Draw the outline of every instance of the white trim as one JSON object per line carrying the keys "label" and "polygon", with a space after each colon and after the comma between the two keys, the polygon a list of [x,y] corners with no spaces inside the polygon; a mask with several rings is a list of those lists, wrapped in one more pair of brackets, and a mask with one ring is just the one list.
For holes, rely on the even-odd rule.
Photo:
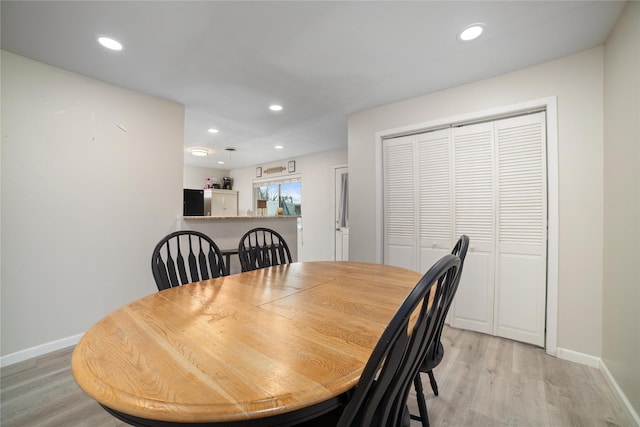
{"label": "white trim", "polygon": [[375,187],[377,190],[375,193],[375,212],[374,210],[376,228],[375,235],[376,245],[375,249],[376,253],[376,263],[383,264],[383,212],[383,202],[384,198],[383,189],[383,158],[382,154],[383,146],[382,142],[386,131],[385,131],[375,133]]}
{"label": "white trim", "polygon": [[344,168],[348,168],[348,163],[344,164],[333,165],[333,204],[332,202],[333,210],[333,218],[334,216],[333,223],[332,231],[333,237],[333,255],[332,259],[335,261],[336,256],[336,248],[337,244],[336,237],[336,224],[337,220],[336,215],[337,210],[336,201],[336,195],[337,197],[336,190],[337,185],[336,178],[336,173],[337,169]]}
{"label": "white trim", "polygon": [[545,349],[548,355],[555,355],[557,350],[558,306],[559,249],[559,187],[558,130],[557,97],[545,98],[547,134],[547,228],[547,262],[546,335]]}
{"label": "white trim", "polygon": [[4,367],[10,365],[43,355],[55,351],[72,346],[76,345],[84,334],[77,334],[79,335],[72,336],[33,347],[29,348],[13,353],[0,357],[0,367]]}
{"label": "white trim", "polygon": [[375,203],[376,227],[376,262],[383,263],[383,221],[382,217],[383,207],[383,188],[382,151],[383,139],[390,137],[422,132],[448,126],[454,123],[462,123],[486,119],[544,108],[546,112],[547,128],[547,193],[548,201],[547,208],[548,216],[547,281],[546,334],[545,349],[548,354],[556,356],[557,350],[558,292],[558,248],[559,234],[558,165],[558,130],[557,99],[556,95],[515,104],[508,105],[470,113],[375,132],[375,171],[376,199]]}
{"label": "white trim", "polygon": [[633,407],[631,403],[607,367],[604,361],[600,360],[600,370],[609,386],[621,405],[630,422],[630,426],[636,427],[640,427],[640,416],[636,410]]}
{"label": "white trim", "polygon": [[271,177],[257,178],[252,180],[253,189],[254,188],[261,186],[272,184],[284,183],[295,182],[302,182],[302,174],[298,173],[299,174],[283,175],[279,175]]}
{"label": "white trim", "polygon": [[557,348],[557,357],[566,360],[599,369],[612,392],[622,407],[631,427],[640,427],[640,416],[634,408],[624,392],[611,373],[602,359],[598,357],[562,348]]}
{"label": "white trim", "polygon": [[556,356],[560,359],[566,360],[584,365],[595,368],[599,368],[601,361],[602,360],[598,357],[575,351],[567,349],[561,348],[557,348]]}

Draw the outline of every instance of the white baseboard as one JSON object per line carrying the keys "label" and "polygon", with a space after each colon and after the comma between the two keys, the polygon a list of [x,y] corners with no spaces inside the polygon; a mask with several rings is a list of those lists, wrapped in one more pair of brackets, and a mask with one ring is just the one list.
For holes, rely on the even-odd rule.
{"label": "white baseboard", "polygon": [[640,416],[636,410],[633,407],[623,391],[620,387],[615,379],[607,367],[605,363],[601,360],[599,367],[605,379],[611,388],[613,393],[621,404],[628,418],[631,423],[630,425],[634,427],[640,427]]}
{"label": "white baseboard", "polygon": [[602,373],[613,394],[620,403],[627,417],[631,427],[640,427],[640,417],[638,413],[633,407],[623,391],[601,358],[567,349],[557,348],[557,357],[561,359],[567,360],[599,369]]}
{"label": "white baseboard", "polygon": [[558,347],[556,351],[556,355],[558,358],[581,364],[599,369],[602,360],[598,357]]}
{"label": "white baseboard", "polygon": [[36,357],[77,344],[83,334],[76,335],[26,349],[0,357],[0,367],[11,365],[23,361]]}

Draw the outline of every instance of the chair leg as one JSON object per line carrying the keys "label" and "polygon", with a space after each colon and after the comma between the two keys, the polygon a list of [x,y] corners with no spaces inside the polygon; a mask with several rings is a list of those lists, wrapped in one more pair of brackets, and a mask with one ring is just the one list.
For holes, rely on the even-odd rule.
{"label": "chair leg", "polygon": [[421,421],[423,427],[429,427],[428,410],[427,412],[426,402],[424,394],[420,374],[419,372],[414,379],[414,386],[416,393],[416,398],[420,415],[420,417],[418,417],[411,415],[411,418],[417,420]]}
{"label": "chair leg", "polygon": [[430,381],[431,387],[433,391],[435,396],[438,396],[438,389],[436,381],[432,371],[431,369],[429,372],[428,370],[428,374]]}

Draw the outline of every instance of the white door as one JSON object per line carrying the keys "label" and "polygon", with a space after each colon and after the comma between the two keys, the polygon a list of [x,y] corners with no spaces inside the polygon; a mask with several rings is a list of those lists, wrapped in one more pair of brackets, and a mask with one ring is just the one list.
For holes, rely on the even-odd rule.
{"label": "white door", "polygon": [[417,186],[415,182],[415,170],[417,166],[414,150],[414,135],[386,140],[383,146],[383,193],[384,241],[383,245],[384,263],[413,270],[418,272],[416,242],[417,236],[418,220],[416,214]]}
{"label": "white door", "polygon": [[452,128],[453,152],[453,181],[454,203],[453,218],[455,235],[465,234],[469,236],[470,243],[461,280],[451,310],[451,326],[493,334],[494,286],[495,243],[494,234],[494,183],[493,148],[493,122]]}
{"label": "white door", "polygon": [[451,192],[451,162],[449,138],[449,129],[436,131],[415,135],[418,165],[417,171],[418,177],[419,238],[419,250],[418,271],[425,272],[442,257],[451,251],[452,234],[451,213],[452,205]]}
{"label": "white door", "polygon": [[545,333],[547,220],[546,146],[545,112],[497,121],[495,127],[498,178],[497,189],[497,242],[495,314],[494,319],[496,335],[534,344],[544,346]]}
{"label": "white door", "polygon": [[544,347],[545,334],[547,214],[546,175],[546,141],[545,118],[544,112],[453,129],[454,161],[454,222],[455,234],[469,234],[470,244],[461,281],[451,309],[451,326],[484,332]]}
{"label": "white door", "polygon": [[349,185],[348,178],[348,167],[344,166],[335,168],[335,222],[335,244],[334,259],[338,261],[349,261],[349,238],[348,209],[348,200],[349,196],[348,189]]}
{"label": "white door", "polygon": [[424,272],[438,259],[448,252],[461,234],[469,235],[470,244],[461,281],[448,318],[452,326],[504,337],[544,347],[545,336],[547,212],[546,185],[546,133],[544,112],[388,139],[383,142],[383,219],[384,232],[383,254],[385,263]]}

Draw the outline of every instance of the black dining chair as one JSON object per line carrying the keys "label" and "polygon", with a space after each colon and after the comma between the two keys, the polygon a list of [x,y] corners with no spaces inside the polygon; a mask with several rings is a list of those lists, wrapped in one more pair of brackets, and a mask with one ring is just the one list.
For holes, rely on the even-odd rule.
{"label": "black dining chair", "polygon": [[445,302],[444,313],[440,323],[437,328],[435,340],[427,350],[426,354],[414,381],[414,385],[416,393],[416,397],[420,414],[419,416],[411,415],[411,418],[422,422],[423,427],[428,427],[429,425],[427,408],[420,373],[421,372],[427,373],[429,377],[431,387],[435,395],[438,396],[438,387],[432,370],[442,361],[444,354],[444,347],[441,341],[441,337],[444,326],[445,319],[459,284],[467,251],[469,246],[469,238],[465,235],[461,235],[453,248],[452,253],[460,258],[460,265],[454,285]]}
{"label": "black dining chair", "polygon": [[228,270],[224,264],[223,255],[217,245],[209,236],[197,231],[184,230],[174,232],[164,237],[155,247],[152,254],[151,267],[153,276],[159,291],[197,281],[228,275]]}
{"label": "black dining chair", "polygon": [[340,411],[337,423],[324,424],[342,427],[397,427],[410,425],[410,416],[407,406],[407,401],[414,378],[418,375],[419,368],[426,350],[435,340],[441,319],[445,314],[445,306],[450,294],[453,290],[460,263],[459,257],[452,255],[447,255],[433,265],[419,281],[403,302],[389,323],[375,347],[351,396]]}
{"label": "black dining chair", "polygon": [[238,252],[241,268],[243,272],[250,271],[271,266],[291,263],[293,262],[289,247],[283,237],[275,231],[268,228],[259,227],[250,230],[243,235],[239,241]]}

